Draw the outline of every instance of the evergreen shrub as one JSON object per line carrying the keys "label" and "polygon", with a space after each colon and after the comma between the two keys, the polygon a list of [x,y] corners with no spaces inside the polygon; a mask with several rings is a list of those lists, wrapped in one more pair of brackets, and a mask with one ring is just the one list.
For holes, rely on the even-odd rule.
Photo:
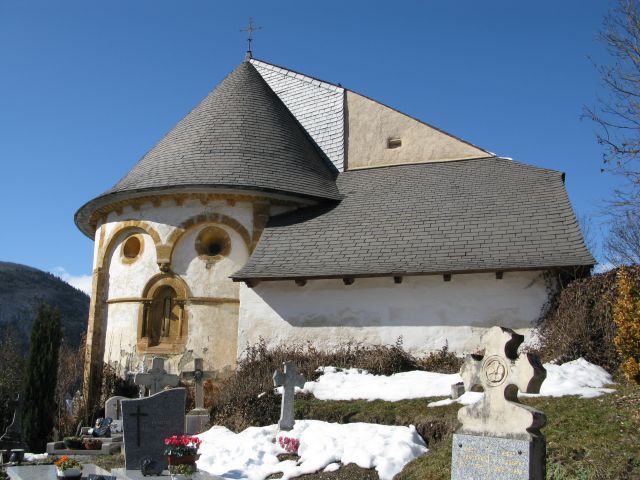
{"label": "evergreen shrub", "polygon": [[48,305],[41,304],[38,309],[37,316],[32,328],[25,376],[24,393],[23,428],[24,438],[33,453],[45,452],[46,444],[51,438],[56,412],[55,396],[57,380],[58,359],[61,335],[60,315],[57,309],[51,309]]}

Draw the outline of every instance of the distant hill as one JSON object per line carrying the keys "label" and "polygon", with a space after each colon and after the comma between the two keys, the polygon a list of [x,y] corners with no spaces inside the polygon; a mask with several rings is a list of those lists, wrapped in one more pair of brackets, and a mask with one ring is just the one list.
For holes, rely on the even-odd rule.
{"label": "distant hill", "polygon": [[64,337],[69,345],[75,347],[79,345],[81,336],[86,330],[90,297],[52,274],[24,265],[0,261],[0,330],[7,328],[15,329],[22,340],[22,346],[26,351],[32,324],[36,315],[38,305],[43,302],[59,308]]}

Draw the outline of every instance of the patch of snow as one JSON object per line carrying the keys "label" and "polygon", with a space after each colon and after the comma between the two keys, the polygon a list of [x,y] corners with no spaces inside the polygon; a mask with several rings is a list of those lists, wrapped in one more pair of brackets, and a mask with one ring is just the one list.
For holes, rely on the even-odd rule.
{"label": "patch of snow", "polygon": [[[539,394],[518,393],[518,397],[536,397],[545,396],[558,397],[576,395],[582,398],[593,398],[616,390],[603,386],[613,384],[613,379],[609,373],[601,367],[590,363],[582,358],[560,365],[548,363],[543,365],[547,371],[547,376],[541,387]],[[455,403],[466,405],[478,402],[484,394],[476,392],[466,392],[457,400],[447,399],[429,403],[429,407],[445,406]]]}
{"label": "patch of snow", "polygon": [[[451,385],[463,381],[459,374],[444,374],[420,371],[405,372],[388,376],[371,374],[365,370],[357,369],[340,369],[333,367],[322,367],[323,374],[314,382],[305,382],[304,391],[312,394],[320,400],[376,400],[395,401],[418,398],[445,396],[449,396],[451,392]],[[557,396],[577,395],[583,398],[590,398],[614,391],[603,386],[614,383],[611,375],[602,368],[581,358],[561,365],[548,363],[544,365],[547,371],[547,379],[543,382],[540,396]],[[482,393],[467,392],[460,399],[432,402],[429,406],[439,406],[457,403],[468,405],[482,398]],[[528,396],[536,396],[531,394],[520,394]]]}
{"label": "patch of snow", "polygon": [[33,462],[45,460],[47,459],[48,455],[47,453],[36,454],[30,453],[24,453],[24,458],[26,462]]}
{"label": "patch of snow", "polygon": [[606,393],[611,393],[616,390],[603,387],[614,383],[611,375],[601,367],[590,363],[581,357],[579,359],[559,365],[547,363],[543,365],[547,371],[547,377],[541,387],[540,394],[520,394],[523,396],[547,396],[558,397],[570,395],[577,395],[583,398],[591,398],[599,396]]}
{"label": "patch of snow", "polygon": [[340,465],[341,464],[333,462],[335,463],[331,463],[324,468],[323,471],[324,472],[332,472],[337,471],[340,467]]}
{"label": "patch of snow", "polygon": [[341,370],[334,367],[323,367],[324,374],[315,382],[305,382],[304,391],[311,393],[320,400],[351,400],[358,399],[373,400],[378,399],[392,402],[407,399],[450,395],[451,385],[463,380],[458,374],[444,374],[421,371],[413,371],[400,373],[389,376],[379,375],[372,375],[365,370],[357,369],[347,369]]}
{"label": "patch of snow", "polygon": [[203,440],[199,450],[201,455],[197,465],[199,469],[226,478],[238,479],[261,480],[274,473],[282,472],[284,480],[330,468],[332,472],[342,464],[353,463],[365,469],[375,468],[381,480],[391,480],[408,462],[428,451],[414,427],[390,426],[362,423],[338,424],[312,420],[297,420],[293,430],[285,434],[300,440],[299,461],[290,460],[279,462],[277,455],[285,452],[275,441],[278,430],[276,425],[264,427],[251,427],[237,434],[223,427],[216,426],[198,436]]}

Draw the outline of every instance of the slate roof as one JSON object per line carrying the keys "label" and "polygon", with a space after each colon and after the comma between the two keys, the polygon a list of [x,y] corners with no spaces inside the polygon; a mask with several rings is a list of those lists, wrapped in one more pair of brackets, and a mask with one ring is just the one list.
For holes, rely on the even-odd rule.
{"label": "slate roof", "polygon": [[344,134],[345,115],[344,108],[345,98],[345,89],[339,86],[256,59],[250,59],[252,64],[283,102],[340,172],[344,170],[345,145]]}
{"label": "slate roof", "polygon": [[315,278],[531,269],[574,266],[592,266],[595,262],[585,245],[564,187],[564,175],[560,172],[525,165],[511,160],[493,157],[480,159],[394,166],[348,171],[340,174],[337,182],[344,199],[338,204],[313,207],[272,218],[247,264],[232,276],[235,280],[260,279]]}
{"label": "slate roof", "polygon": [[136,164],[131,171],[112,188],[99,197],[84,205],[76,214],[76,224],[87,233],[89,213],[97,207],[132,193],[190,187],[224,187],[286,193],[307,197],[335,200],[341,198],[334,180],[338,171],[252,65],[248,62],[243,62]]}

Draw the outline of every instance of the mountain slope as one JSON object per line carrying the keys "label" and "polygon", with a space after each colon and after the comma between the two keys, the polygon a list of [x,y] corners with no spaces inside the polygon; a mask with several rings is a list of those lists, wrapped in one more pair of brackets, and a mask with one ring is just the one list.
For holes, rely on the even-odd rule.
{"label": "mountain slope", "polygon": [[49,273],[24,265],[0,261],[0,330],[7,328],[14,329],[22,341],[22,347],[26,349],[32,325],[36,315],[38,305],[43,302],[59,308],[64,338],[69,345],[75,347],[79,345],[82,333],[86,332],[89,304],[89,296]]}

